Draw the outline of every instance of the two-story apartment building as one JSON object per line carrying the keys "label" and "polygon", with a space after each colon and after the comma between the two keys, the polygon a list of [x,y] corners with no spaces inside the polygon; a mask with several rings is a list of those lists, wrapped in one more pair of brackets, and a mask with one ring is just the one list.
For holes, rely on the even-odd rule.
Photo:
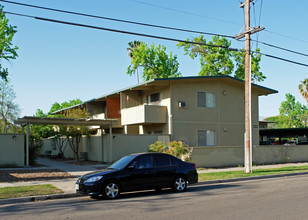
{"label": "two-story apartment building", "polygon": [[[87,101],[76,107],[85,107],[93,118],[110,119],[118,119],[118,124],[113,127],[112,133],[131,134],[169,134],[171,140],[180,140],[185,142],[190,146],[194,147],[203,146],[243,146],[244,142],[244,82],[229,76],[216,76],[214,77],[188,77],[155,79],[121,90]],[[252,117],[253,145],[258,145],[259,139],[259,116],[258,111],[259,107],[258,96],[267,95],[277,93],[277,91],[257,85],[252,84]],[[108,129],[104,132],[108,133]]]}

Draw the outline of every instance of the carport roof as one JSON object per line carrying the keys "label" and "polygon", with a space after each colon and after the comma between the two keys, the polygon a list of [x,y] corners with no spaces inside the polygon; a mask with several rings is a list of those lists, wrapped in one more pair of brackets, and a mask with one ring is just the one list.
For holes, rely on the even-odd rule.
{"label": "carport roof", "polygon": [[117,119],[84,119],[64,118],[50,118],[44,117],[46,118],[36,117],[26,116],[22,118],[19,118],[13,122],[16,124],[21,124],[22,126],[26,126],[26,124],[32,124],[51,125],[67,125],[86,126],[100,126],[104,127],[104,126],[108,127],[118,121]]}
{"label": "carport roof", "polygon": [[289,137],[304,136],[308,136],[308,128],[287,128],[285,129],[260,129],[259,132],[260,136],[281,137]]}

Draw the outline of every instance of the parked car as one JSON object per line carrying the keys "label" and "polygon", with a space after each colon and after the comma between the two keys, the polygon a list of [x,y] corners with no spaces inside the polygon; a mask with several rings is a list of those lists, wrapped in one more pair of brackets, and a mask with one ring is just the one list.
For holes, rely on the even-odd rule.
{"label": "parked car", "polygon": [[123,157],[104,170],[87,174],[79,178],[76,183],[76,192],[90,195],[92,197],[96,197],[100,195],[107,199],[115,199],[123,192],[143,190],[151,189],[160,190],[163,188],[171,188],[177,192],[182,192],[186,190],[188,183],[198,183],[198,174],[196,170],[196,165],[193,163],[185,162],[171,155],[162,153],[141,153],[139,154],[133,154]]}

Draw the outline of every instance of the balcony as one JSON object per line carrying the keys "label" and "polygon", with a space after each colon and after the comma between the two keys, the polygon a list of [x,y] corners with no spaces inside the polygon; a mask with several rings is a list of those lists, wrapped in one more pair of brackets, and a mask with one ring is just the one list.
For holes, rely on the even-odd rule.
{"label": "balcony", "polygon": [[122,121],[122,125],[143,124],[158,124],[167,123],[167,107],[165,106],[149,105],[141,105],[139,106],[133,107],[121,110]]}

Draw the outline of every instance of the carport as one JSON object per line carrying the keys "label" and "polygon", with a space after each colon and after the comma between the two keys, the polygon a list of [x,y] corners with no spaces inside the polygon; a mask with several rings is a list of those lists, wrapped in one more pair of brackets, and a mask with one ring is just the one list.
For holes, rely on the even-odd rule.
{"label": "carport", "polygon": [[[85,119],[63,118],[50,118],[44,117],[46,118],[37,117],[25,116],[22,118],[17,118],[19,119],[13,122],[16,124],[20,124],[23,128],[26,127],[26,166],[29,166],[29,151],[30,129],[30,124],[45,125],[62,125],[83,126],[100,126],[100,129],[106,129],[106,128],[110,130],[110,136],[109,134],[110,141],[110,145],[112,145],[112,128],[113,124],[117,123],[118,119]],[[110,146],[110,156],[112,153],[112,146]]]}
{"label": "carport", "polygon": [[291,138],[306,137],[306,141],[307,143],[308,132],[308,128],[287,128],[285,129],[260,129],[259,132],[261,143],[260,143],[261,145],[264,144],[265,137],[269,138],[277,138],[279,139],[279,143],[281,143],[283,137],[284,138]]}

